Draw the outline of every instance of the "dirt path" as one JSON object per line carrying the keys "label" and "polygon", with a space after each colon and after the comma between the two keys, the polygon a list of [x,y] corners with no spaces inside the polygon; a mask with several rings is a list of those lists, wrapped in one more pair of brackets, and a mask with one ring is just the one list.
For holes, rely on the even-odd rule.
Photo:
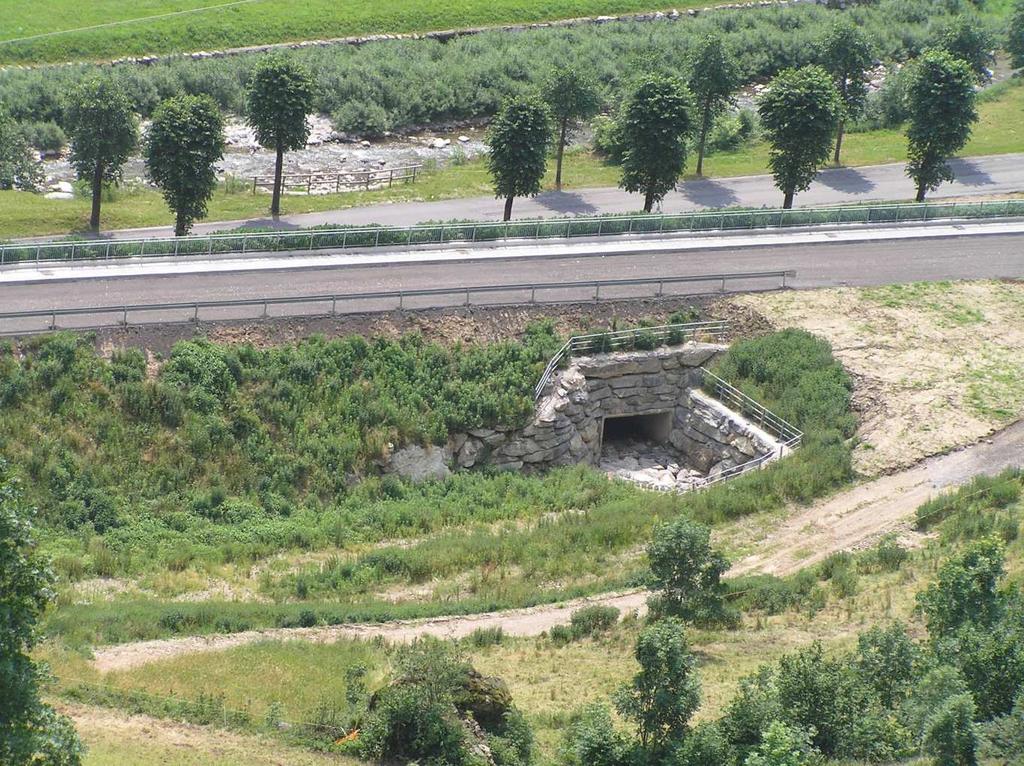
{"label": "dirt path", "polygon": [[[931,458],[908,470],[858,485],[809,508],[799,511],[757,543],[760,551],[735,563],[730,573],[735,576],[757,572],[785,575],[823,559],[831,553],[861,546],[905,525],[918,506],[941,489],[963,483],[978,473],[997,473],[1005,467],[1024,464],[1024,420],[974,445],[942,456]],[[103,672],[123,670],[193,652],[217,651],[263,640],[300,640],[328,643],[347,638],[368,638],[380,636],[393,641],[409,641],[416,637],[463,638],[478,629],[499,628],[511,636],[535,636],[569,620],[572,612],[584,605],[597,604],[614,606],[624,613],[644,610],[647,594],[643,591],[630,591],[574,600],[554,605],[492,613],[370,625],[346,625],[319,628],[273,629],[240,632],[234,634],[154,640],[99,648],[95,651],[94,667]]]}

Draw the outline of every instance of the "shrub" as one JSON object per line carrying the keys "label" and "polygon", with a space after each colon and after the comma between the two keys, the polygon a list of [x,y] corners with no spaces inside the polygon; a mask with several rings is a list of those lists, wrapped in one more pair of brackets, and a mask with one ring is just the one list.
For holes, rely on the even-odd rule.
{"label": "shrub", "polygon": [[927,722],[924,741],[924,751],[934,756],[936,766],[976,766],[977,733],[974,724],[975,706],[970,694],[960,694],[950,698],[943,705]]}
{"label": "shrub", "polygon": [[51,120],[42,122],[29,122],[21,124],[20,128],[28,144],[43,153],[54,155],[60,154],[67,145],[67,138],[61,126]]}
{"label": "shrub", "polygon": [[616,607],[598,605],[594,605],[575,610],[571,616],[571,631],[574,639],[596,636],[609,630],[616,625],[620,615],[620,611]]}
{"label": "shrub", "polygon": [[602,705],[592,705],[574,714],[573,719],[568,726],[561,749],[561,763],[565,766],[627,766],[630,747],[625,737],[616,730],[611,718],[610,711]]}

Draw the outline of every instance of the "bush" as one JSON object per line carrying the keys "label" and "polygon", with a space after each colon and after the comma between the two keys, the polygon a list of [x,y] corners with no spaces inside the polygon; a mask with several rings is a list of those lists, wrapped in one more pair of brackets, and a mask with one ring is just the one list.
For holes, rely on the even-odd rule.
{"label": "bush", "polygon": [[977,734],[974,723],[975,707],[972,697],[968,694],[961,694],[950,698],[943,705],[928,721],[926,725],[923,751],[935,757],[935,766],[976,766]]}
{"label": "bush", "polygon": [[575,610],[571,616],[571,627],[572,637],[577,640],[587,637],[593,637],[606,632],[615,626],[621,613],[616,607],[598,605],[594,605]]}
{"label": "bush", "polygon": [[29,122],[21,124],[20,128],[25,139],[28,144],[44,154],[59,155],[67,145],[67,138],[62,128],[56,123],[52,121],[44,122]]}

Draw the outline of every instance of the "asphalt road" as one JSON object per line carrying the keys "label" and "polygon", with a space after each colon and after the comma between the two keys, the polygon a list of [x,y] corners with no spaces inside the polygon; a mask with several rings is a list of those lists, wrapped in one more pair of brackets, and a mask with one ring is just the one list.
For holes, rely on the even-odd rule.
{"label": "asphalt road", "polygon": [[[426,202],[405,202],[282,217],[277,222],[270,218],[245,221],[205,223],[195,226],[194,233],[200,234],[246,224],[256,227],[296,228],[326,224],[378,224],[402,226],[429,221],[443,221],[456,219],[497,220],[501,218],[503,202],[490,197]],[[822,170],[810,189],[797,195],[796,206],[843,204],[913,199],[913,183],[906,177],[903,163],[894,164]],[[780,207],[783,199],[769,175],[692,180],[682,183],[677,191],[668,195],[661,207],[666,213],[725,207]],[[1005,194],[1024,190],[1024,155],[1015,154],[952,160],[952,166],[957,179],[929,195],[929,199],[986,194]],[[546,192],[534,198],[517,200],[513,211],[514,218],[527,218],[635,212],[642,207],[642,198],[615,188],[597,188],[566,192]],[[104,236],[172,236],[173,230],[167,227],[106,232]]]}
{"label": "asphalt road", "polygon": [[43,310],[52,308],[290,296],[306,294],[347,293],[441,287],[687,275],[783,269],[795,269],[798,275],[791,285],[800,288],[846,285],[862,286],[914,281],[974,278],[1024,278],[1024,234],[995,234],[948,238],[799,245],[754,246],[701,251],[640,252],[626,255],[483,261],[468,263],[419,263],[264,271],[147,276],[0,286],[0,305],[5,312]]}

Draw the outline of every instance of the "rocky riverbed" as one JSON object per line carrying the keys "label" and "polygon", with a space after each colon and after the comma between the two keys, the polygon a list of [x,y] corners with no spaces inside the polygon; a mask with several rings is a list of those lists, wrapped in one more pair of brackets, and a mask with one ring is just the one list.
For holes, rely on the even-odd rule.
{"label": "rocky riverbed", "polygon": [[598,467],[610,477],[622,479],[647,487],[662,490],[686,491],[701,485],[705,478],[703,474],[685,465],[685,457],[668,445],[637,439],[626,439],[604,442]]}
{"label": "rocky riverbed", "polygon": [[[422,165],[427,168],[459,163],[478,156],[486,151],[482,129],[465,127],[440,128],[406,136],[387,136],[379,140],[358,140],[335,131],[329,119],[313,115],[310,119],[310,137],[306,148],[285,154],[284,171],[286,175],[326,174],[394,168],[412,165]],[[217,170],[221,180],[231,177],[250,184],[253,177],[273,175],[275,160],[274,152],[260,147],[252,131],[241,119],[232,117],[226,127],[226,152]],[[44,160],[44,169],[48,185],[56,192],[58,184],[74,181],[75,174],[65,154],[60,157]],[[131,157],[124,170],[125,182],[145,183],[145,169],[141,154]]]}

